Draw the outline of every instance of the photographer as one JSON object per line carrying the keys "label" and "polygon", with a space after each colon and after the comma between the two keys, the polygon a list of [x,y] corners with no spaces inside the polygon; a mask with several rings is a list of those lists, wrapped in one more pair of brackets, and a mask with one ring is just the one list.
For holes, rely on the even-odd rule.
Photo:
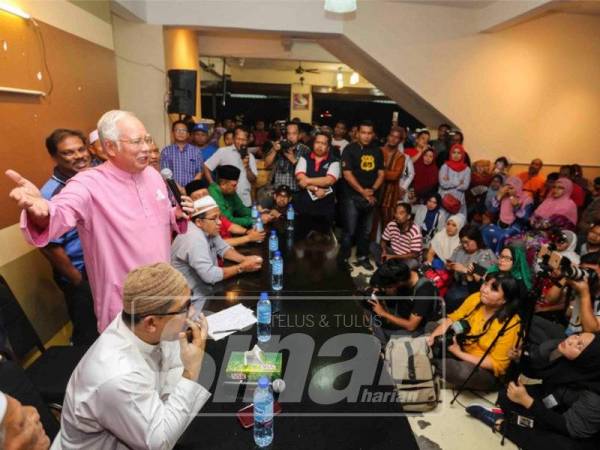
{"label": "photographer", "polygon": [[529,377],[543,380],[542,384],[524,386],[514,382],[509,383],[507,389],[500,392],[497,403],[502,408],[502,412],[489,410],[481,406],[474,405],[467,408],[467,412],[496,430],[501,430],[509,439],[522,448],[541,448],[546,444],[553,448],[596,448],[600,431],[600,338],[597,334],[583,333],[573,335],[561,341],[555,340],[546,342],[528,355],[522,357],[522,370]]}
{"label": "photographer", "polygon": [[511,275],[500,273],[487,274],[486,279],[479,292],[468,297],[460,308],[445,318],[427,339],[429,346],[444,345],[444,341],[436,338],[445,335],[454,322],[460,321],[465,333],[454,336],[447,346],[445,361],[440,354],[439,347],[434,349],[434,363],[441,373],[444,363],[446,370],[445,376],[446,381],[454,385],[459,385],[464,382],[486,352],[489,351],[467,384],[466,389],[483,390],[493,390],[498,384],[498,378],[504,375],[510,363],[509,350],[515,346],[520,329],[520,320],[516,312],[519,300],[519,284]]}
{"label": "photographer", "polygon": [[373,320],[373,333],[384,345],[392,335],[408,335],[417,336],[423,334],[426,323],[437,319],[437,290],[430,280],[422,276],[416,271],[409,268],[404,262],[397,260],[388,260],[374,273],[370,280],[370,285],[375,289],[374,293],[381,293],[387,296],[404,296],[405,298],[387,301],[374,296],[368,302],[372,310],[373,315],[379,317],[381,321]]}
{"label": "photographer", "polygon": [[271,183],[273,188],[283,185],[288,185],[294,194],[299,190],[295,175],[295,167],[301,157],[308,157],[310,150],[307,146],[299,142],[300,130],[299,123],[291,122],[286,124],[286,132],[285,139],[278,142],[274,142],[271,150],[265,159],[265,166],[267,169],[272,168],[272,174]]}

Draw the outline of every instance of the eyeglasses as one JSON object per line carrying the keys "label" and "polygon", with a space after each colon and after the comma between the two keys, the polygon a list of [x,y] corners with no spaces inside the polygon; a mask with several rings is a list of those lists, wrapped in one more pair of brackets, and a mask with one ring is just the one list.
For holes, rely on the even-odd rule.
{"label": "eyeglasses", "polygon": [[192,305],[192,303],[191,299],[188,299],[184,305],[183,304],[182,308],[176,311],[161,313],[150,313],[139,315],[137,315],[137,318],[142,318],[150,316],[167,316],[184,314],[185,312],[186,316],[187,316]]}
{"label": "eyeglasses", "polygon": [[188,133],[188,130],[186,129],[181,128],[180,129],[176,129],[175,128],[174,133]]}
{"label": "eyeglasses", "polygon": [[120,142],[124,142],[129,144],[133,146],[139,147],[144,143],[145,143],[150,146],[154,143],[153,138],[149,135],[145,135],[147,136],[137,138],[123,139],[119,139]]}
{"label": "eyeglasses", "polygon": [[217,217],[209,218],[204,218],[203,220],[215,221],[215,222],[219,220],[220,220],[220,216],[215,216]]}
{"label": "eyeglasses", "polygon": [[512,256],[500,255],[499,258],[500,260],[511,261],[513,260]]}

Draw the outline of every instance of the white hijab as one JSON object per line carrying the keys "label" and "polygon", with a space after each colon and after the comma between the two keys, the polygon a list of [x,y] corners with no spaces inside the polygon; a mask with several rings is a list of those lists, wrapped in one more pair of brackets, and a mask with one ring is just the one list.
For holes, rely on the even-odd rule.
{"label": "white hijab", "polygon": [[577,235],[573,232],[569,230],[562,230],[562,232],[567,238],[569,245],[567,249],[561,252],[557,252],[562,256],[568,258],[572,264],[580,264],[580,257],[575,251],[577,244]]}
{"label": "white hijab", "polygon": [[431,247],[437,256],[444,261],[449,260],[453,252],[460,244],[460,240],[459,233],[465,223],[465,216],[462,214],[456,214],[449,217],[445,222],[452,221],[457,225],[457,233],[453,236],[449,236],[446,231],[445,227],[435,234],[431,242]]}

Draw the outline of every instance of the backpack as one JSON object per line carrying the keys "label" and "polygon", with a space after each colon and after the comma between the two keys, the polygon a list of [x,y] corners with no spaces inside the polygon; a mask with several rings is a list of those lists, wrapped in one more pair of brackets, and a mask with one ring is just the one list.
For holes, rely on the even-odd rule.
{"label": "backpack", "polygon": [[397,395],[398,401],[401,405],[404,412],[422,412],[429,411],[435,408],[439,402],[439,379],[432,364],[432,352],[424,336],[415,338],[408,336],[392,336],[386,346],[385,351],[384,369],[390,377]]}

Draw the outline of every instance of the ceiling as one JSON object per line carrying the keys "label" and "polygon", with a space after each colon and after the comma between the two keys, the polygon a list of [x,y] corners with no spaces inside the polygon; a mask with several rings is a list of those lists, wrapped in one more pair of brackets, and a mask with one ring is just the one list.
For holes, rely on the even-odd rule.
{"label": "ceiling", "polygon": [[305,61],[267,59],[259,58],[227,58],[228,65],[237,65],[244,69],[263,69],[285,71],[294,71],[299,65],[301,62],[303,69],[317,69],[321,72],[337,72],[339,67],[341,67],[343,72],[352,72],[352,69],[347,65],[340,63]]}

